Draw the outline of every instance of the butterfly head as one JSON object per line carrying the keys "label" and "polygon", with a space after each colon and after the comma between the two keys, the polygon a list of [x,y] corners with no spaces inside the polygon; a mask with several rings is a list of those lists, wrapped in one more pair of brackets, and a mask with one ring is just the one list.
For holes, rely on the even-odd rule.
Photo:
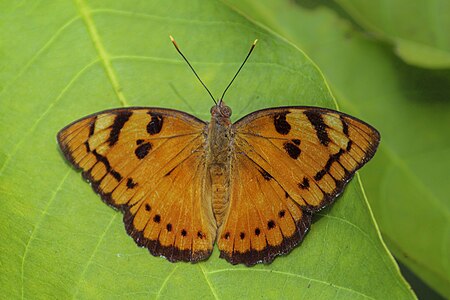
{"label": "butterfly head", "polygon": [[232,113],[232,111],[230,107],[226,105],[223,101],[219,101],[216,105],[212,106],[210,112],[212,116],[212,117],[221,118],[225,118],[227,119],[231,117]]}

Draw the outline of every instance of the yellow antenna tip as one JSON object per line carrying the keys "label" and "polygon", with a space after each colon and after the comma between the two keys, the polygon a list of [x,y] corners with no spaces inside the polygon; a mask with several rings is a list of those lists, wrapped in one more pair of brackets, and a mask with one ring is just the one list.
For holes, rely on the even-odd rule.
{"label": "yellow antenna tip", "polygon": [[254,39],[256,40],[253,42],[253,46],[254,44],[255,46],[258,41],[258,39]]}
{"label": "yellow antenna tip", "polygon": [[170,34],[169,36],[171,41],[178,50],[178,46],[176,42],[172,36]]}

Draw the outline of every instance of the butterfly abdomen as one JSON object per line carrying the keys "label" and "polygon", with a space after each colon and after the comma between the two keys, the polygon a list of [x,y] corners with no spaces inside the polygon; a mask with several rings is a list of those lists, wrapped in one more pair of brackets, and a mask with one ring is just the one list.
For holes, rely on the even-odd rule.
{"label": "butterfly abdomen", "polygon": [[207,188],[211,188],[209,193],[211,196],[211,203],[215,219],[218,227],[221,225],[229,207],[229,196],[230,174],[232,143],[231,123],[228,117],[213,116],[209,125],[208,138],[208,146],[209,148],[207,160],[207,175],[208,179]]}
{"label": "butterfly abdomen", "polygon": [[211,181],[211,191],[212,207],[214,215],[216,220],[217,226],[221,225],[225,216],[228,207],[229,197],[228,193],[229,181],[229,176],[226,176],[227,168],[224,166],[215,164],[210,166],[209,170],[209,174]]}

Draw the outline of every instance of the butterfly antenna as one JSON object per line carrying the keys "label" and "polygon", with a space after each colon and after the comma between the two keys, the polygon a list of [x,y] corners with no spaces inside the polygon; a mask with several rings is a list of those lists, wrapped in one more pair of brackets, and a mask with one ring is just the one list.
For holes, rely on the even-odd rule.
{"label": "butterfly antenna", "polygon": [[189,66],[197,78],[203,86],[205,88],[215,104],[217,105],[217,103],[213,96],[209,90],[200,78],[192,66],[187,59],[180,50],[175,40],[174,39],[170,34],[169,36],[177,51],[179,53]]}
{"label": "butterfly antenna", "polygon": [[237,76],[241,70],[251,54],[258,40],[256,39],[253,43],[245,59],[234,76],[231,81],[225,89],[219,101],[219,105],[221,103],[223,99],[225,94]]}

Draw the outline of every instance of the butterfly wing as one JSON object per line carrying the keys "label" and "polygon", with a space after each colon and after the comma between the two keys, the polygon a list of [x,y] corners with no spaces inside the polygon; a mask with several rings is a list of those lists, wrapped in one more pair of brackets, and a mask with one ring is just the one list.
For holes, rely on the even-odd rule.
{"label": "butterfly wing", "polygon": [[333,110],[311,107],[282,107],[258,111],[246,116],[234,124],[235,142],[234,156],[232,163],[230,207],[224,223],[220,229],[218,243],[222,256],[232,263],[243,263],[250,265],[260,262],[269,263],[278,255],[288,252],[301,241],[309,228],[312,214],[332,202],[343,190],[345,185],[359,168],[373,157],[379,142],[379,133],[371,126],[353,117]]}
{"label": "butterfly wing", "polygon": [[212,251],[216,230],[212,210],[201,201],[207,201],[203,189],[206,171],[205,158],[205,129],[206,123],[188,114],[174,110],[151,108],[124,108],[101,112],[81,119],[67,126],[58,133],[58,142],[66,158],[76,167],[82,170],[82,174],[106,203],[124,212],[124,221],[128,234],[132,236],[138,245],[147,247],[153,255],[166,257],[171,261],[196,261],[206,259]]}
{"label": "butterfly wing", "polygon": [[259,262],[270,263],[277,255],[288,252],[302,240],[310,226],[312,216],[307,212],[303,211],[285,191],[280,184],[259,166],[244,154],[238,154],[233,161],[229,210],[224,222],[219,230],[218,241],[218,247],[221,252],[220,257],[224,258],[232,264],[243,263],[250,266]]}

